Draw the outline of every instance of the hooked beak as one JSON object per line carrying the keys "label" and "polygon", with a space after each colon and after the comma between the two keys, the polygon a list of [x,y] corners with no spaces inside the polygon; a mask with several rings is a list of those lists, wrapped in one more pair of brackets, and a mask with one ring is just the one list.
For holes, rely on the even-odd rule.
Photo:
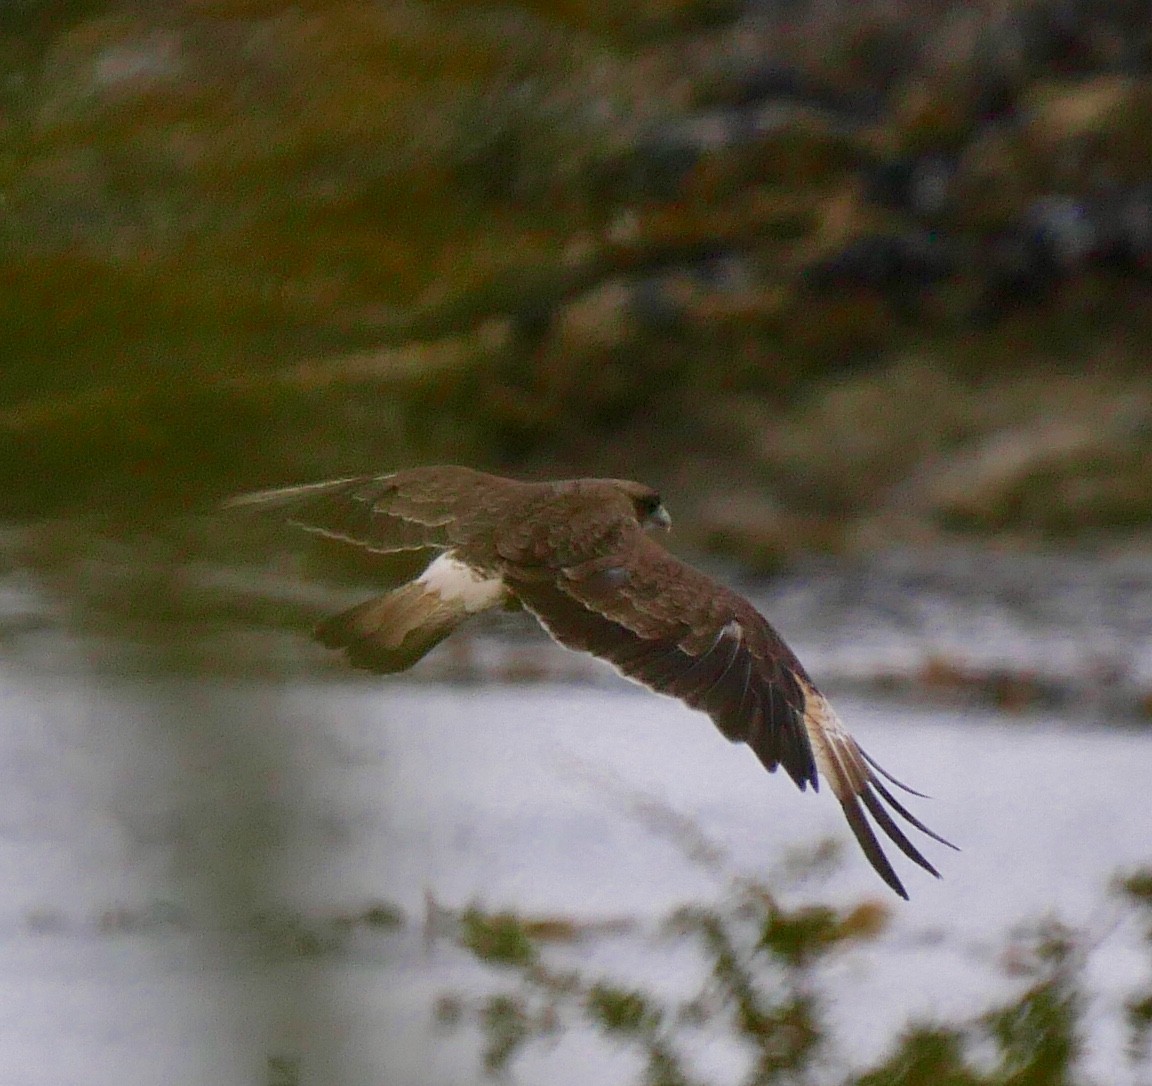
{"label": "hooked beak", "polygon": [[671,517],[663,505],[661,505],[648,516],[647,521],[648,526],[653,527],[657,527],[666,531],[670,530],[672,525]]}

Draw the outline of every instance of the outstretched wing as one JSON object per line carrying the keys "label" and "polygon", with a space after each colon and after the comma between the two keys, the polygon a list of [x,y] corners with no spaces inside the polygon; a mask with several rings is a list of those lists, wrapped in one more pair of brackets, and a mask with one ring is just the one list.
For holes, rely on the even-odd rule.
{"label": "outstretched wing", "polygon": [[747,743],[771,772],[781,764],[801,789],[818,786],[818,770],[828,779],[865,854],[882,878],[901,896],[907,896],[864,815],[864,807],[896,845],[925,870],[938,874],[902,832],[878,798],[915,827],[936,838],[892,796],[783,640],[748,601],[692,567],[685,565],[640,531],[624,536],[619,551],[561,568],[544,564],[506,566],[506,584],[558,642],[568,647],[587,651],[614,664],[625,675],[708,713],[725,737]]}
{"label": "outstretched wing", "polygon": [[708,713],[727,738],[748,743],[771,772],[781,764],[801,788],[817,785],[816,766],[803,720],[804,698],[798,679],[804,671],[787,646],[748,602],[705,575],[677,560],[638,529],[617,538],[621,549],[566,567],[509,564],[505,569],[505,582],[552,636],[567,647],[584,650],[609,661],[629,677]]}
{"label": "outstretched wing", "polygon": [[314,484],[263,491],[242,495],[227,502],[228,506],[283,512],[291,523],[310,532],[345,542],[371,552],[385,554],[402,551],[449,547],[458,542],[473,518],[505,503],[520,484],[461,467],[441,466],[411,469],[381,476],[359,476]]}

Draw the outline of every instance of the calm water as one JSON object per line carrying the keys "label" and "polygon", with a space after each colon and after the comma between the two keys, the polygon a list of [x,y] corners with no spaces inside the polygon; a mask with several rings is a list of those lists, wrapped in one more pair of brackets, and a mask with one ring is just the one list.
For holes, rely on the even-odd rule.
{"label": "calm water", "polygon": [[[83,657],[56,638],[0,670],[3,725],[0,738],[0,960],[0,1081],[17,1086],[268,1083],[268,1055],[286,1058],[302,1083],[464,1083],[478,1080],[475,1038],[437,1032],[431,1023],[435,995],[451,989],[482,990],[494,981],[446,938],[429,937],[422,927],[428,893],[450,908],[474,902],[586,918],[636,917],[641,933],[590,945],[584,962],[692,989],[691,962],[671,951],[656,953],[642,935],[676,904],[718,897],[718,882],[635,816],[630,795],[654,796],[697,822],[746,873],[770,877],[786,850],[830,835],[845,843],[845,863],[828,884],[784,891],[791,898],[890,899],[898,920],[879,947],[851,953],[836,967],[835,1008],[846,1060],[873,1059],[909,1013],[973,1011],[999,989],[988,960],[1011,923],[1049,911],[1076,923],[1095,914],[1115,868],[1152,862],[1152,805],[1146,803],[1152,736],[1053,718],[931,711],[839,696],[840,713],[874,757],[934,798],[915,809],[964,851],[928,850],[946,877],[939,882],[898,861],[913,901],[891,899],[854,848],[832,797],[800,795],[785,777],[768,777],[746,750],[723,743],[703,716],[626,686],[437,686],[388,681],[113,679],[86,670]],[[401,931],[353,938],[341,952],[308,959],[258,953],[244,927],[253,913],[286,905],[324,915],[381,900],[398,904],[410,919]],[[519,1065],[523,1082],[624,1081],[633,1064],[577,1035]],[[1110,994],[1138,975],[1144,961],[1118,941],[1101,955],[1101,1016],[1089,1065],[1112,1081],[1125,1082],[1116,1033],[1107,1023]],[[701,1058],[721,1072],[732,1059],[722,1046]]]}

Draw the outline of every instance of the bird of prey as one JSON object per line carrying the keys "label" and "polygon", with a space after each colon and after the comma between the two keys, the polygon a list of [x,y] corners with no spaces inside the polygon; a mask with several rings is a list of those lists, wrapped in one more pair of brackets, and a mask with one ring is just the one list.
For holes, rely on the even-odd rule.
{"label": "bird of prey", "polygon": [[607,478],[525,483],[455,466],[429,466],[377,476],[363,476],[241,495],[228,505],[282,511],[296,526],[377,554],[424,550],[435,554],[423,572],[410,582],[323,621],[314,634],[324,646],[343,650],[352,665],[387,674],[408,668],[471,616],[494,607],[527,609],[559,644],[606,659],[627,677],[707,713],[728,740],[747,743],[769,772],[781,765],[801,790],[827,779],[862,850],[882,879],[902,898],[908,895],[879,843],[864,811],[905,855],[934,876],[940,876],[892,817],[890,810],[929,837],[954,848],[917,819],[894,796],[884,781],[920,796],[888,774],[859,747],[784,641],[748,600],[673,556],[645,529],[671,526],[658,492],[640,483]]}

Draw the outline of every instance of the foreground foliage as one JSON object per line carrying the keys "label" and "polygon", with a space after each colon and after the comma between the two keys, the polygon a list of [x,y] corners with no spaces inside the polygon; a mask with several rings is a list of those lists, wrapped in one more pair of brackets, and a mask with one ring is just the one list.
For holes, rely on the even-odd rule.
{"label": "foreground foliage", "polygon": [[[586,963],[604,935],[574,924],[472,908],[456,916],[458,942],[509,982],[498,992],[477,997],[443,996],[437,1011],[445,1028],[477,1027],[483,1039],[483,1064],[487,1074],[504,1076],[529,1047],[556,1044],[569,1034],[593,1032],[604,1043],[631,1050],[642,1069],[638,1081],[647,1086],[706,1086],[729,1082],[749,1086],[839,1082],[856,1086],[1060,1086],[1091,1081],[1082,1069],[1088,1016],[1096,1000],[1089,977],[1091,963],[1104,944],[1142,924],[1141,943],[1152,967],[1152,869],[1117,880],[1105,921],[1077,930],[1049,918],[1012,932],[998,958],[999,981],[1018,986],[1013,994],[980,1013],[958,1021],[911,1020],[889,1044],[887,1055],[869,1069],[853,1068],[840,1049],[830,1017],[826,983],[830,969],[847,948],[875,942],[887,926],[887,908],[869,901],[838,909],[827,905],[783,906],[765,885],[735,876],[719,904],[682,908],[666,919],[655,940],[670,955],[693,949],[700,964],[700,984],[694,995],[670,995],[659,985],[622,976],[619,968],[603,973]],[[1124,1058],[1137,1078],[1146,1067],[1152,1042],[1152,970],[1142,987],[1129,993],[1125,1008],[1129,1046]],[[701,1070],[696,1055],[719,1039],[739,1056],[726,1078]],[[580,943],[578,956],[562,944]]]}

